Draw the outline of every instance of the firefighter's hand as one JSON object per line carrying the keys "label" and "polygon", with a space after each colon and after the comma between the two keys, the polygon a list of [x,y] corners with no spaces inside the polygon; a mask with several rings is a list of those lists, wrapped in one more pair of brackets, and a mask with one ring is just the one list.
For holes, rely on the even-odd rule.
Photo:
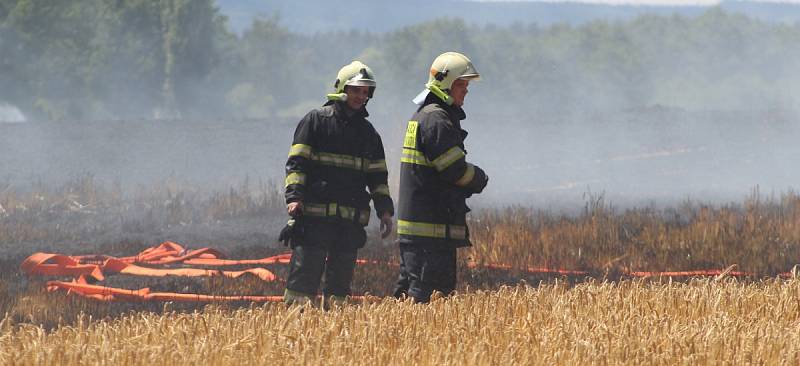
{"label": "firefighter's hand", "polygon": [[287,205],[287,211],[290,217],[298,217],[303,214],[302,213],[303,209],[303,205],[302,202],[298,201],[296,202],[292,202]]}
{"label": "firefighter's hand", "polygon": [[381,238],[384,239],[388,237],[392,231],[393,225],[392,217],[390,213],[387,212],[382,215],[381,220],[380,228],[381,232]]}

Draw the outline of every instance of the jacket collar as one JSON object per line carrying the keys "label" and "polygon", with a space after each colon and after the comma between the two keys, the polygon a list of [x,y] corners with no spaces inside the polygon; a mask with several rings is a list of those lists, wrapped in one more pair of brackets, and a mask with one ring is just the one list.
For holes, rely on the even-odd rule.
{"label": "jacket collar", "polygon": [[447,112],[451,118],[455,121],[459,121],[465,119],[466,117],[465,111],[460,107],[453,105],[449,105],[436,96],[432,93],[429,93],[424,101],[418,110],[422,109],[424,107],[429,104],[437,104]]}

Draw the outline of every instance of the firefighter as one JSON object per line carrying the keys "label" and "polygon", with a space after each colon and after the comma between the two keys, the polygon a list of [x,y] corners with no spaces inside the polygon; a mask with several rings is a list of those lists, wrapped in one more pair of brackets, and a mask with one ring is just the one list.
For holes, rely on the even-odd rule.
{"label": "firefighter", "polygon": [[364,228],[368,223],[370,215],[369,201],[372,200],[380,225],[383,239],[391,232],[394,207],[387,183],[387,170],[382,140],[367,118],[366,104],[373,96],[377,84],[372,70],[362,62],[354,61],[338,72],[334,85],[335,93],[327,95],[328,101],[321,107],[311,111],[298,123],[286,165],[285,195],[288,213],[291,217],[288,233],[282,234],[282,239],[291,245],[292,253],[284,300],[288,304],[311,302],[315,299],[323,274],[325,279],[322,291],[325,299],[342,303],[349,294],[355,266],[357,250],[365,245],[366,235]]}
{"label": "firefighter", "polygon": [[432,63],[429,79],[423,91],[413,101],[420,106],[407,124],[401,159],[400,193],[398,205],[398,229],[401,262],[400,273],[394,292],[395,297],[411,296],[415,302],[427,303],[435,290],[449,295],[456,287],[456,248],[471,246],[466,220],[466,213],[470,211],[465,202],[470,195],[482,192],[488,181],[488,177],[482,169],[466,161],[466,151],[464,143],[467,133],[461,126],[461,122],[466,116],[462,108],[470,81],[479,79],[480,75],[467,57],[457,52],[447,52],[438,56]]}

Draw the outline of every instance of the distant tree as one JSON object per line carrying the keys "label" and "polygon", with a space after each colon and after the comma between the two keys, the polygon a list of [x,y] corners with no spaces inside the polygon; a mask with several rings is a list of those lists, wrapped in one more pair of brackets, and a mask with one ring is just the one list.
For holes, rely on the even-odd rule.
{"label": "distant tree", "polygon": [[[296,63],[292,62],[289,47],[291,35],[285,28],[281,27],[277,17],[271,18],[255,19],[250,27],[242,36],[238,46],[238,54],[242,67],[239,73],[235,73],[236,84],[227,92],[227,98],[237,115],[249,117],[260,117],[272,115],[276,97],[282,101],[291,91],[286,89],[291,87],[290,83],[292,77],[309,70],[301,70]],[[295,71],[291,73],[293,67]]]}
{"label": "distant tree", "polygon": [[97,17],[97,1],[69,1],[19,0],[12,7],[8,1],[3,7],[8,14],[3,25],[15,33],[19,42],[13,52],[19,57],[24,58],[25,62],[15,61],[19,67],[16,71],[20,77],[17,84],[30,93],[30,100],[22,104],[30,107],[40,114],[50,118],[62,119],[69,116],[82,117],[87,111],[85,107],[87,91],[86,76],[90,73],[88,60],[91,54],[94,24],[85,20]]}
{"label": "distant tree", "polygon": [[800,25],[768,23],[714,8],[698,16],[644,16],[628,21],[594,21],[579,26],[520,24],[482,27],[447,18],[428,21],[381,34],[353,30],[310,34],[293,34],[282,25],[278,16],[257,18],[239,37],[227,29],[227,19],[219,13],[213,0],[0,0],[0,99],[21,107],[27,115],[50,119],[205,116],[212,114],[251,117],[293,116],[323,102],[338,68],[356,58],[368,63],[376,73],[379,85],[373,112],[393,114],[406,110],[409,100],[423,87],[431,60],[445,50],[467,53],[484,76],[478,87],[471,88],[471,103],[488,106],[496,113],[518,110],[504,106],[523,106],[537,114],[544,111],[568,113],[579,110],[623,109],[656,104],[686,108],[734,109],[746,105],[800,105],[795,91],[800,67]]}
{"label": "distant tree", "polygon": [[190,92],[192,88],[201,83],[195,82],[203,79],[209,74],[217,59],[216,50],[214,44],[215,38],[217,10],[213,4],[213,0],[162,0],[161,5],[161,13],[162,39],[164,51],[164,66],[163,99],[162,110],[169,115],[174,115],[181,109],[192,105],[192,101],[182,97]]}
{"label": "distant tree", "polygon": [[158,109],[172,116],[180,115],[182,109],[190,107],[193,98],[189,96],[203,81],[215,65],[217,50],[214,45],[221,18],[211,0],[119,0],[115,1],[87,0],[46,1],[42,0],[1,1],[0,6],[2,36],[0,42],[15,45],[0,57],[0,62],[13,63],[15,85],[31,99],[24,105],[41,117],[55,119],[93,117],[152,116],[151,111]]}

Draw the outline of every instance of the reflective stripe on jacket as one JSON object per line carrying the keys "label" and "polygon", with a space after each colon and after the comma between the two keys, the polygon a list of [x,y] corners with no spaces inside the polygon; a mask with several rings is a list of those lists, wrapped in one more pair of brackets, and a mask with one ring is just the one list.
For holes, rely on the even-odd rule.
{"label": "reflective stripe on jacket", "polygon": [[400,193],[398,204],[398,232],[401,244],[470,246],[469,233],[466,223],[466,214],[469,210],[465,199],[475,193],[480,193],[486,185],[488,178],[482,169],[466,161],[466,151],[463,143],[468,133],[461,128],[460,121],[466,117],[461,108],[446,105],[433,95],[429,95],[425,102],[412,117],[407,126],[401,158]]}
{"label": "reflective stripe on jacket", "polygon": [[[311,111],[300,121],[296,129],[286,165],[285,195],[287,203],[301,201],[305,203],[307,214],[314,216],[335,216],[347,221],[353,221],[366,225],[369,217],[369,201],[372,200],[379,218],[385,211],[394,215],[394,207],[387,183],[388,174],[382,142],[380,137],[370,122],[365,119],[367,115],[365,108],[348,117],[345,112],[343,102],[335,102],[331,101],[322,107]],[[328,212],[331,207],[335,208],[335,215]],[[325,213],[320,215],[321,207],[325,207]]]}

